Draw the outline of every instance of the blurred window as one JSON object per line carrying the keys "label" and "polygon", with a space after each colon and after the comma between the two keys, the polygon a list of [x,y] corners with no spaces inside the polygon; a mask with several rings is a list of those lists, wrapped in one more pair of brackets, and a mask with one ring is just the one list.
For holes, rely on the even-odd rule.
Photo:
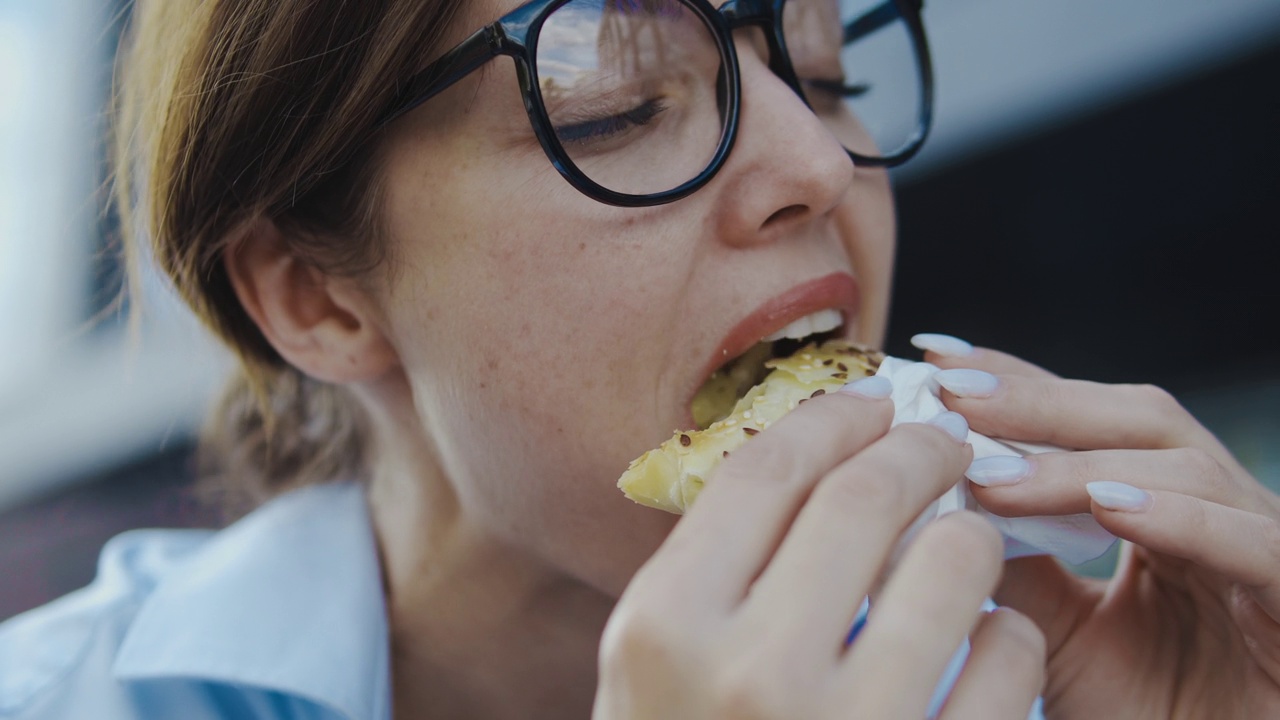
{"label": "blurred window", "polygon": [[94,292],[94,259],[99,248],[97,183],[101,181],[99,149],[103,126],[101,108],[109,86],[108,37],[102,0],[0,0],[0,149],[0,409],[8,406],[50,370],[73,343],[93,309],[89,306]]}

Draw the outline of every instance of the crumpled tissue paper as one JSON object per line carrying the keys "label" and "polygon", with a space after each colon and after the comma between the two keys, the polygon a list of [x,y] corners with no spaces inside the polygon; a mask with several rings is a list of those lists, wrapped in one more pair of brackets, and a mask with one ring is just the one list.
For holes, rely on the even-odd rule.
{"label": "crumpled tissue paper", "polygon": [[[928,507],[903,536],[902,547],[928,522],[949,512],[964,509],[974,511],[992,522],[1005,538],[1005,559],[1034,555],[1053,555],[1070,564],[1079,564],[1100,557],[1117,539],[1100,526],[1090,514],[1009,518],[998,516],[979,506],[969,490],[966,481],[961,481]],[[928,363],[886,357],[876,374],[887,379],[893,384],[892,400],[895,408],[893,425],[909,422],[925,422],[947,410],[939,398],[940,387],[933,376],[940,368]],[[999,455],[1023,456],[1062,449],[1057,447],[993,439],[970,430],[966,441],[973,446],[974,459]]]}

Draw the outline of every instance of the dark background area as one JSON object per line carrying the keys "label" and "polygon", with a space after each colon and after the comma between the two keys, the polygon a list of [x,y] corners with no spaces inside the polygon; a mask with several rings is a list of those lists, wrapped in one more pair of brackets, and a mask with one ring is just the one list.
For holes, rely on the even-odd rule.
{"label": "dark background area", "polygon": [[1130,101],[1071,125],[945,170],[899,189],[900,246],[889,352],[915,356],[906,339],[916,332],[945,332],[1020,355],[1064,375],[1110,382],[1154,382],[1176,392],[1280,375],[1280,148],[1280,45],[1228,68]]}
{"label": "dark background area", "polygon": [[[1208,75],[1131,99],[1097,114],[921,177],[899,187],[900,243],[896,304],[888,349],[896,355],[915,356],[906,339],[917,331],[945,332],[1019,354],[1064,375],[1114,382],[1156,382],[1179,394],[1280,380],[1280,292],[1274,279],[1280,228],[1280,45]],[[0,620],[90,582],[101,543],[120,531],[141,526],[213,526],[217,515],[196,505],[191,488],[191,443],[180,443],[0,515]]]}

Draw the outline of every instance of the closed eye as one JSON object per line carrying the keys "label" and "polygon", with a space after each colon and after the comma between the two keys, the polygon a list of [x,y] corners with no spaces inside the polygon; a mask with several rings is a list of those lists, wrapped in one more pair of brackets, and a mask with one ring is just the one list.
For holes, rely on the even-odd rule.
{"label": "closed eye", "polygon": [[624,112],[597,119],[556,126],[555,132],[561,143],[588,143],[612,137],[633,128],[646,125],[668,108],[658,99],[652,99]]}
{"label": "closed eye", "polygon": [[870,91],[870,85],[866,83],[860,83],[848,85],[841,80],[815,79],[805,81],[805,84],[813,89],[839,97],[848,98],[860,97]]}

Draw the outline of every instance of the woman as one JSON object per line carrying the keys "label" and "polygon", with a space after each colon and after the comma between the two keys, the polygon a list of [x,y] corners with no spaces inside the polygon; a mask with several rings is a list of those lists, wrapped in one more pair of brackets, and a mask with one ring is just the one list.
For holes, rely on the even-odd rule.
{"label": "woman", "polygon": [[[122,98],[120,195],[155,259],[190,305],[242,358],[245,374],[216,413],[209,454],[252,504],[276,498],[220,534],[132,533],[111,543],[95,585],[4,629],[1,712],[13,717],[390,717],[759,717],[921,718],[955,648],[970,635],[972,653],[941,717],[1024,718],[1038,692],[1050,717],[1264,717],[1280,708],[1279,505],[1178,405],[1160,390],[1060,380],[1015,358],[946,338],[926,338],[928,360],[952,369],[943,422],[893,428],[883,383],[863,382],[807,404],[733,454],[684,520],[629,504],[613,485],[625,463],[688,422],[690,397],[713,369],[760,338],[820,309],[840,310],[844,338],[878,345],[886,327],[894,235],[893,208],[884,166],[910,157],[927,123],[927,78],[916,10],[908,2],[850,8],[790,0],[782,40],[758,22],[773,8],[656,0],[554,3],[423,1],[167,0],[138,6]],[[869,622],[846,650],[842,640],[903,527],[967,470],[984,505],[1007,515],[1089,513],[1131,545],[1110,585],[1076,579],[1041,557],[1002,564],[999,535],[976,516],[957,512],[929,526],[891,573]],[[970,466],[964,420],[985,434],[1078,448],[1020,464]],[[841,42],[898,38],[867,70],[839,65]],[[493,21],[538,49],[518,71]],[[858,122],[841,100],[869,98]],[[979,614],[987,595],[1011,609]]]}

